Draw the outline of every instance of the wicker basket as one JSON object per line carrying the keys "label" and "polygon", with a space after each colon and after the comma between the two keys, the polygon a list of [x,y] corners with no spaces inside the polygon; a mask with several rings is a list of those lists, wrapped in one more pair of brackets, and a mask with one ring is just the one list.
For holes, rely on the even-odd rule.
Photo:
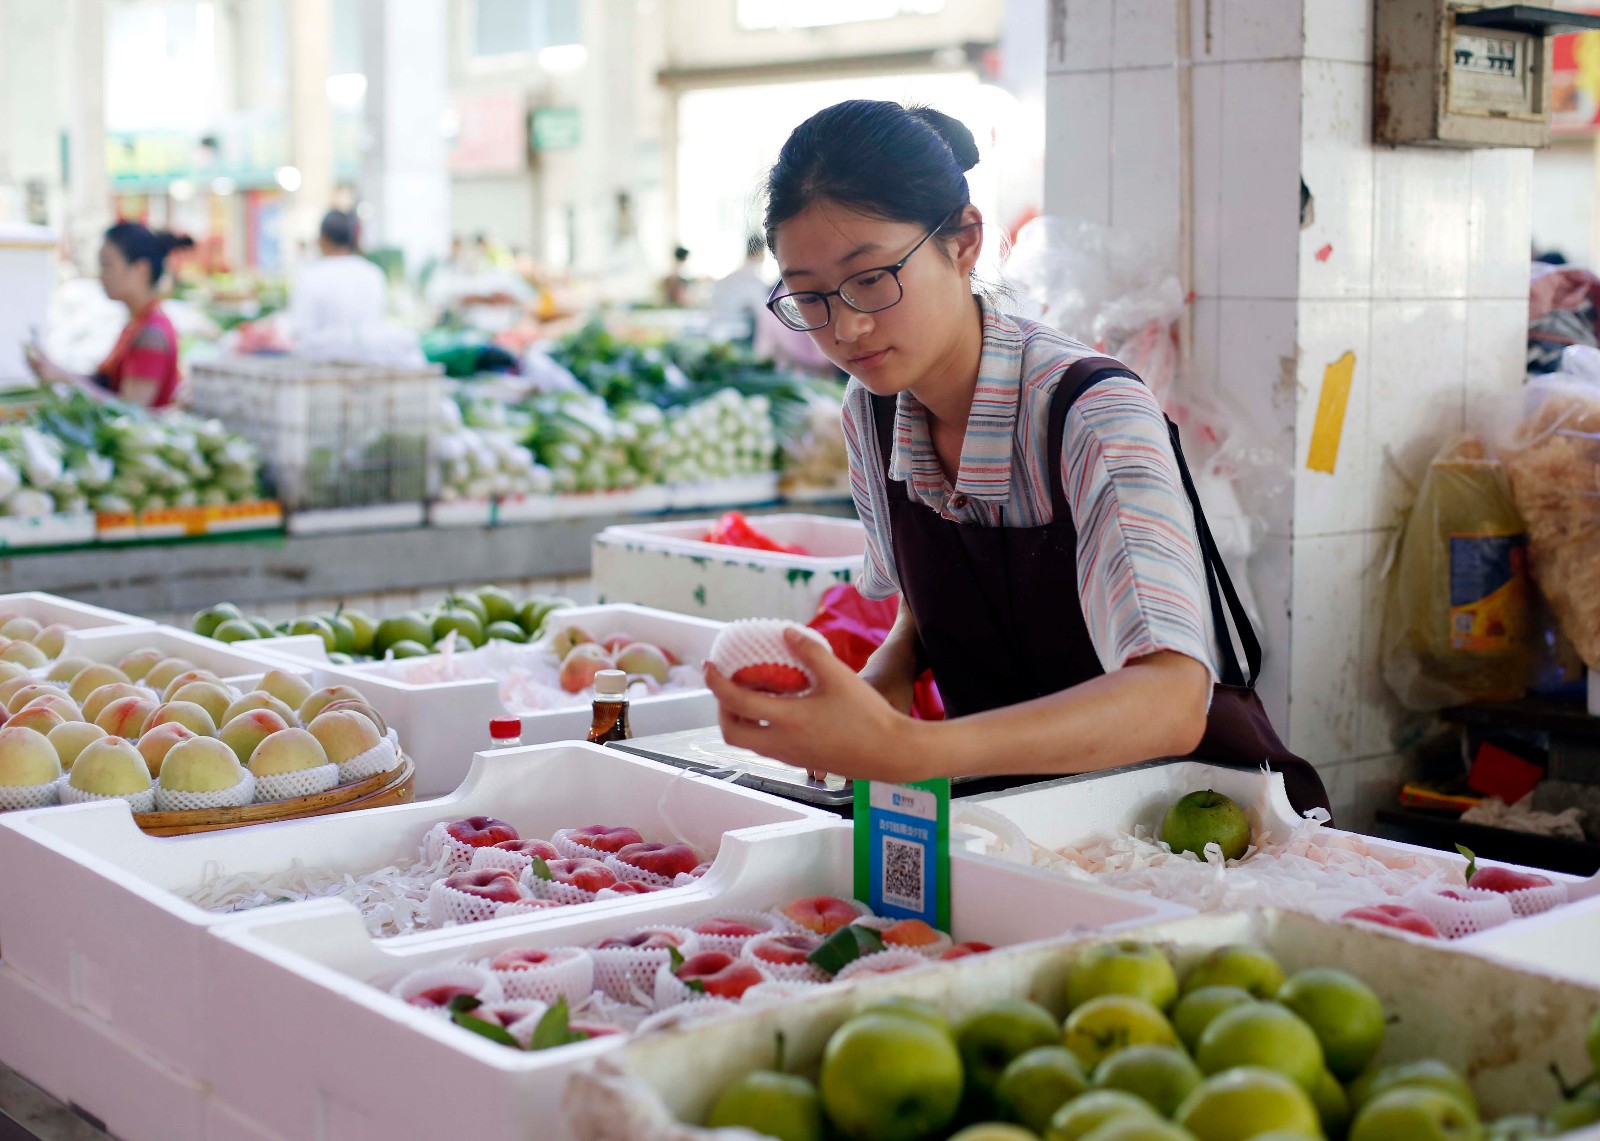
{"label": "wicker basket", "polygon": [[410,758],[404,756],[398,768],[320,793],[278,801],[226,808],[142,813],[134,813],[135,823],[148,835],[174,836],[407,803],[414,799],[415,767]]}

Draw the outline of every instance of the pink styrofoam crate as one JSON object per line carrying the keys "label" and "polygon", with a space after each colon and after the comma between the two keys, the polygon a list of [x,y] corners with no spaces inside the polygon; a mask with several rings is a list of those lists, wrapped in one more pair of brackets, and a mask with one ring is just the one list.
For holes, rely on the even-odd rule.
{"label": "pink styrofoam crate", "polygon": [[665,523],[616,525],[603,530],[592,540],[592,578],[598,597],[605,601],[638,603],[720,620],[756,617],[784,618],[804,623],[812,618],[828,588],[860,579],[865,551],[865,532],[859,520],[802,514],[773,514],[752,519],[753,525],[779,542],[803,547],[810,553],[802,556],[704,542],[703,536],[717,523],[713,518]]}
{"label": "pink styrofoam crate", "polygon": [[[573,742],[480,754],[462,787],[443,799],[180,837],[149,837],[137,829],[124,802],[103,802],[10,813],[0,820],[0,867],[7,868],[8,886],[0,895],[0,951],[6,964],[38,987],[141,1046],[159,1063],[202,1079],[217,1036],[239,1033],[237,1023],[216,1020],[205,993],[208,931],[252,916],[205,911],[180,893],[199,887],[209,872],[267,874],[287,869],[297,860],[311,867],[364,871],[414,860],[423,836],[434,823],[482,814],[504,818],[528,836],[546,836],[562,827],[609,821],[630,824],[649,836],[679,836],[708,852],[724,841],[778,826],[815,827],[835,818],[825,812],[596,746]],[[521,930],[547,921],[548,913],[487,921],[494,930]],[[572,910],[603,915],[634,902],[621,898]],[[452,933],[446,929],[395,938],[428,946]],[[326,902],[310,901],[274,907],[275,915]]]}
{"label": "pink styrofoam crate", "polygon": [[0,1060],[50,1095],[101,1122],[107,1133],[125,1141],[205,1141],[208,1086],[152,1059],[137,1043],[124,1037],[24,977],[7,963],[0,962]]}
{"label": "pink styrofoam crate", "polygon": [[[253,1032],[227,1035],[212,1045],[210,1078],[216,1096],[242,1116],[283,1137],[311,1137],[320,1113],[335,1104],[352,1137],[429,1136],[448,1130],[466,1104],[474,1106],[473,1131],[482,1141],[562,1140],[568,1136],[559,1105],[565,1079],[621,1045],[622,1038],[599,1039],[558,1050],[524,1054],[496,1045],[406,1005],[383,989],[411,969],[521,946],[584,945],[641,923],[684,924],[725,912],[768,909],[805,894],[853,895],[853,828],[839,822],[830,827],[774,829],[760,836],[727,838],[717,864],[695,887],[679,893],[639,897],[613,912],[553,912],[548,922],[516,932],[476,925],[443,931],[431,940],[371,942],[351,909],[329,904],[318,912],[257,916],[216,930],[212,976],[218,991],[241,1003],[236,1017]],[[1184,916],[1189,908],[1065,881],[1027,868],[957,854],[951,866],[952,936],[1009,945],[1056,937],[1070,931],[1105,931]],[[397,1099],[390,1083],[395,1073],[426,1075],[435,1096]],[[272,1048],[288,1036],[299,1044],[292,1052]]]}
{"label": "pink styrofoam crate", "polygon": [[30,591],[5,594],[0,594],[0,613],[9,613],[32,619],[42,625],[61,624],[75,631],[89,631],[133,627],[147,627],[155,625],[151,620],[47,593]]}
{"label": "pink styrofoam crate", "polygon": [[[311,670],[315,685],[348,684],[361,691],[401,738],[417,766],[418,795],[439,795],[456,787],[464,777],[473,749],[489,745],[488,728],[492,718],[516,715],[522,719],[524,744],[586,738],[593,715],[590,706],[537,711],[506,709],[497,683],[489,678],[415,684],[394,675],[429,659],[341,666],[328,663],[321,639],[311,636],[240,644],[269,660],[292,661]],[[705,659],[722,623],[639,606],[612,604],[559,610],[559,623],[579,625],[598,638],[624,632],[667,649],[687,664]],[[634,735],[644,736],[714,725],[717,720],[717,706],[708,689],[698,688],[631,700],[630,721]]]}

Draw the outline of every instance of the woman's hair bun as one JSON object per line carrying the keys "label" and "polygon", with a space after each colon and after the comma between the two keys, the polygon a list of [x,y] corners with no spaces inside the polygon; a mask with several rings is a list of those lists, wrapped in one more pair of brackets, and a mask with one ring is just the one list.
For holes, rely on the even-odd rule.
{"label": "woman's hair bun", "polygon": [[909,114],[923,122],[945,142],[961,169],[965,172],[977,165],[980,159],[979,150],[970,129],[960,121],[933,108],[924,106],[906,107]]}
{"label": "woman's hair bun", "polygon": [[176,250],[186,250],[195,248],[196,244],[190,236],[166,231],[154,231],[153,236],[161,248],[163,253],[169,253]]}

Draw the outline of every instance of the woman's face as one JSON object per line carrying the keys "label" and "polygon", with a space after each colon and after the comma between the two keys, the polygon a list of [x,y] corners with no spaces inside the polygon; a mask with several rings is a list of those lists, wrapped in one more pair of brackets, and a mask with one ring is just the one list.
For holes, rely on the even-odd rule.
{"label": "woman's face", "polygon": [[148,290],[149,267],[147,262],[130,263],[119,248],[111,242],[104,242],[99,253],[100,279],[105,293],[111,300],[127,302],[130,297]]}
{"label": "woman's face", "polygon": [[[962,220],[970,225],[949,239],[933,238],[918,248],[898,273],[903,293],[900,302],[875,313],[860,313],[835,296],[828,297],[829,323],[809,334],[827,358],[877,395],[890,395],[911,387],[937,369],[940,362],[953,353],[967,331],[973,307],[969,277],[982,246],[980,219],[975,208],[968,206]],[[917,224],[888,221],[852,210],[829,200],[819,200],[777,226],[773,242],[782,280],[780,292],[836,290],[845,278],[870,268],[895,265],[929,232]]]}

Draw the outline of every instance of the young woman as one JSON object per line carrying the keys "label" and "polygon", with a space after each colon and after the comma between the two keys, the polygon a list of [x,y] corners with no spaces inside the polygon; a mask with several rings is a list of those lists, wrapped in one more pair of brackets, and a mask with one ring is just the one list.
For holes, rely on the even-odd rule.
{"label": "young woman", "polygon": [[26,353],[31,368],[42,381],[77,385],[99,400],[108,396],[154,409],[172,404],[180,383],[177,334],[160,307],[159,287],[165,271],[165,258],[174,249],[193,247],[190,239],[163,232],[152,232],[140,223],[123,221],[108,229],[99,256],[101,283],[108,297],[126,304],[131,317],[110,354],[91,377],[74,375],[48,359],[37,347],[30,347]]}
{"label": "young woman", "polygon": [[[1085,772],[1193,752],[1203,741],[1238,735],[1207,722],[1235,705],[1212,696],[1220,674],[1240,674],[1231,641],[1222,648],[1201,536],[1165,419],[1151,393],[1131,374],[1049,327],[1007,316],[971,289],[982,244],[982,217],[970,201],[965,172],[979,160],[973,137],[962,124],[932,109],[850,100],[816,114],[792,132],[769,176],[766,233],[781,275],[768,307],[790,327],[807,331],[828,358],[852,377],[843,412],[854,499],[867,536],[866,571],[857,588],[869,597],[903,596],[897,624],[858,676],[804,637],[789,642],[821,681],[805,698],[781,698],[744,690],[707,667],[726,740],[809,770],[891,782],[946,776]],[[1306,807],[1326,801],[1313,770],[1284,751],[1265,725],[1268,747],[1259,757],[1254,742],[1219,762],[1292,768],[1290,798]],[[950,719],[925,723],[909,717],[913,681],[931,665]]]}

